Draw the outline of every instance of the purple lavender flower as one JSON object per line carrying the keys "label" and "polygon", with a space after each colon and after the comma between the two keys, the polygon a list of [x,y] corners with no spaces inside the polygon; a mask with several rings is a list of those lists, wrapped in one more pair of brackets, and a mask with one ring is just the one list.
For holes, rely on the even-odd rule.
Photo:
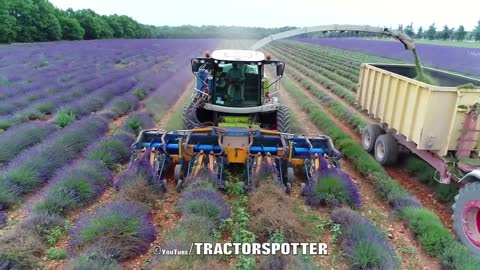
{"label": "purple lavender flower", "polygon": [[231,211],[229,207],[224,200],[221,194],[211,190],[194,190],[189,192],[184,193],[179,203],[181,209],[184,216],[189,217],[187,216],[198,215],[207,217],[214,222],[219,222],[231,216]]}
{"label": "purple lavender flower", "polygon": [[320,157],[320,169],[312,175],[312,182],[304,188],[304,194],[306,203],[311,206],[317,206],[324,204],[335,206],[346,204],[354,208],[360,208],[361,204],[361,197],[357,187],[346,173],[342,172],[335,168],[328,168],[328,164],[323,157]]}
{"label": "purple lavender flower", "polygon": [[147,251],[150,243],[155,239],[155,230],[148,212],[145,208],[135,203],[119,202],[116,202],[96,208],[92,214],[83,214],[75,225],[70,231],[70,240],[69,245],[72,250],[87,250],[94,247],[108,254],[119,261],[124,261]]}
{"label": "purple lavender flower", "polygon": [[8,222],[8,219],[6,214],[5,211],[1,210],[0,211],[0,229],[6,226]]}

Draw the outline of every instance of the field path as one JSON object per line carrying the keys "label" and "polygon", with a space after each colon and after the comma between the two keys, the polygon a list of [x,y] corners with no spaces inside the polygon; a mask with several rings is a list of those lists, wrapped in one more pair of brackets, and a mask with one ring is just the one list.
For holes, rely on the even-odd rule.
{"label": "field path", "polygon": [[[362,203],[363,207],[359,212],[373,222],[380,226],[383,231],[387,232],[390,242],[400,256],[402,263],[402,269],[421,269],[438,270],[442,269],[438,261],[426,253],[419,244],[412,232],[409,231],[406,224],[392,214],[388,202],[376,195],[374,186],[364,177],[359,174],[347,160],[343,159],[341,161],[342,171],[348,173],[359,188],[362,198]],[[280,87],[281,99],[284,104],[289,107],[293,115],[305,130],[307,134],[325,134],[310,120],[310,116],[296,103],[288,91]],[[344,126],[331,114],[331,118],[339,125]],[[324,209],[317,210],[319,215],[325,215]],[[322,257],[322,261],[327,261],[331,259]],[[310,92],[304,91],[314,100]],[[299,201],[304,199],[298,195]],[[299,192],[295,192],[292,194],[299,194]],[[296,184],[294,187],[300,188]]]}

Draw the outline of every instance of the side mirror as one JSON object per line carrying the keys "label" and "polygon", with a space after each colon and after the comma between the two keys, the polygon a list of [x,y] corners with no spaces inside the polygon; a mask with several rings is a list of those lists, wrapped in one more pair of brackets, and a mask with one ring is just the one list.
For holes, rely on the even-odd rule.
{"label": "side mirror", "polygon": [[285,67],[285,63],[283,62],[277,62],[276,65],[276,69],[277,77],[282,77],[284,72]]}
{"label": "side mirror", "polygon": [[195,58],[191,60],[192,73],[196,73],[204,63],[203,63],[198,59]]}

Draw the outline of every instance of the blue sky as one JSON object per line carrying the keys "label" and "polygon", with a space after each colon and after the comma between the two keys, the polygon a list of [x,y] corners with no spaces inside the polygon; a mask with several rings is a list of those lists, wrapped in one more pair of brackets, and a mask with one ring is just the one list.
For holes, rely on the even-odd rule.
{"label": "blue sky", "polygon": [[453,28],[463,24],[467,30],[471,30],[480,18],[480,2],[476,0],[435,1],[417,0],[399,0],[393,1],[381,0],[296,0],[292,1],[272,0],[169,0],[165,1],[145,0],[126,1],[122,0],[50,0],[55,6],[65,9],[69,7],[75,9],[90,8],[101,14],[126,14],[144,24],[161,25],[226,25],[267,27],[294,26],[311,26],[327,24],[366,24],[374,26],[383,26],[396,28],[400,23],[405,24],[413,22],[415,28],[421,25],[425,28],[433,22],[437,24],[437,29],[446,24]]}

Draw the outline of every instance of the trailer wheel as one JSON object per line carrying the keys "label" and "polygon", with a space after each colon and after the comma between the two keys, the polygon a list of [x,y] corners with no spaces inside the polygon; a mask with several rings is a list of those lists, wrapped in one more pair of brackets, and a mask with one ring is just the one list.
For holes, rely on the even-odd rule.
{"label": "trailer wheel", "polygon": [[376,160],[383,165],[391,165],[397,162],[399,149],[398,144],[396,140],[392,135],[388,134],[383,134],[378,137],[375,143],[375,151],[374,155]]}
{"label": "trailer wheel", "polygon": [[306,184],[305,183],[301,183],[300,190],[301,195],[303,196],[305,193]]}
{"label": "trailer wheel", "polygon": [[379,125],[373,124],[368,124],[365,128],[362,133],[362,146],[364,150],[370,153],[374,151],[376,139],[381,135],[382,131],[381,127]]}
{"label": "trailer wheel", "polygon": [[453,211],[453,226],[458,237],[463,244],[469,248],[472,252],[478,256],[480,256],[480,182],[473,182],[467,184],[459,190],[459,192],[455,197],[455,202],[452,207]]}
{"label": "trailer wheel", "polygon": [[280,106],[277,112],[276,116],[277,125],[277,129],[279,132],[286,133],[290,133],[291,124],[290,121],[290,113],[287,107],[283,106]]}

